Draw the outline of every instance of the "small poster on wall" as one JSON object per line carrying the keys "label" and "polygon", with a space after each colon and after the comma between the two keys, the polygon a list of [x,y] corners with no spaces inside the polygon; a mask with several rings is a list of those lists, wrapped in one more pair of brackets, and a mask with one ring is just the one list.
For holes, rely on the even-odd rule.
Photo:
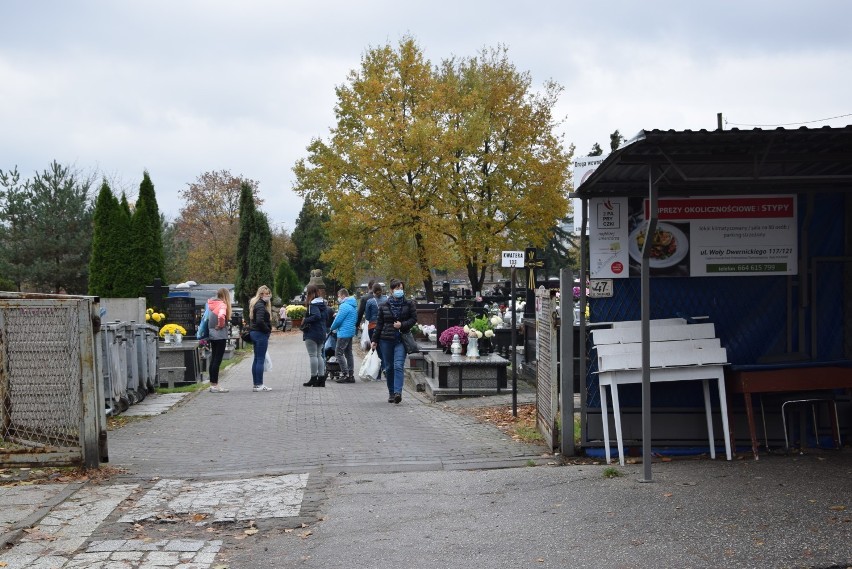
{"label": "small poster on wall", "polygon": [[590,274],[592,278],[623,278],[640,275],[643,245],[650,238],[649,266],[652,276],[721,276],[788,275],[797,273],[797,216],[795,195],[766,195],[687,198],[665,198],[658,200],[658,226],[653,236],[647,236],[649,201],[643,198],[590,199]]}

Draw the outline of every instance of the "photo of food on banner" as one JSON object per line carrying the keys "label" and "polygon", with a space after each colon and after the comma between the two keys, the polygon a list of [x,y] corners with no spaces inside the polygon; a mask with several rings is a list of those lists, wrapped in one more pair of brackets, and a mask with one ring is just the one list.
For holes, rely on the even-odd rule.
{"label": "photo of food on banner", "polygon": [[[689,257],[689,223],[682,223],[659,220],[656,231],[652,237],[649,260],[650,274],[654,276],[689,276],[690,272]],[[628,228],[629,232],[628,241],[628,250],[630,258],[629,273],[631,277],[641,275],[642,250],[648,237],[647,232],[648,223],[645,217],[643,209],[644,204],[647,200],[643,198],[631,198],[628,205],[629,215]]]}

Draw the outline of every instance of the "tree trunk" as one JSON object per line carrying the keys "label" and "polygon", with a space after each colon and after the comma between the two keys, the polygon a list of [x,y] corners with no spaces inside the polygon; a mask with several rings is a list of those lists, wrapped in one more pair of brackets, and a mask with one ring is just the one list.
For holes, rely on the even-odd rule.
{"label": "tree trunk", "polygon": [[431,303],[435,303],[434,282],[432,278],[430,273],[429,277],[424,279],[423,282],[425,288],[426,298],[427,302]]}
{"label": "tree trunk", "polygon": [[482,293],[482,289],[486,271],[486,266],[478,270],[474,263],[468,262],[466,266],[469,281],[471,284],[474,293]]}

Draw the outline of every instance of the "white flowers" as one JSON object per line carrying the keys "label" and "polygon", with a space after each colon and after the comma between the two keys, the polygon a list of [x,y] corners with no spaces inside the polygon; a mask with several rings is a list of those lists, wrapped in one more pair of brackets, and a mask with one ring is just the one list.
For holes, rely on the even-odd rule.
{"label": "white flowers", "polygon": [[463,329],[466,334],[470,337],[480,339],[478,338],[483,338],[484,334],[480,331],[470,327],[469,325],[465,325]]}
{"label": "white flowers", "polygon": [[494,335],[494,331],[490,329],[488,331],[487,329],[484,333],[485,338],[492,338]]}
{"label": "white flowers", "polygon": [[503,325],[503,321],[502,317],[496,315],[491,317],[490,321],[492,326],[497,327],[501,326]]}

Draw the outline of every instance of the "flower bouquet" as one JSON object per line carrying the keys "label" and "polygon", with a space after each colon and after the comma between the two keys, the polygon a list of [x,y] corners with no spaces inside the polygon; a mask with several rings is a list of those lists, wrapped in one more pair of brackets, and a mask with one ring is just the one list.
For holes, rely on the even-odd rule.
{"label": "flower bouquet", "polygon": [[307,308],[302,305],[288,305],[286,308],[286,313],[288,318],[295,320],[304,318],[307,312]]}
{"label": "flower bouquet", "polygon": [[439,337],[439,341],[442,346],[449,348],[453,341],[454,335],[458,335],[461,344],[466,345],[468,341],[468,335],[462,326],[453,326],[443,331]]}
{"label": "flower bouquet", "polygon": [[154,308],[146,308],[145,319],[146,323],[156,326],[160,326],[166,319],[166,315],[164,313],[156,311]]}
{"label": "flower bouquet", "polygon": [[431,341],[437,341],[437,329],[435,325],[425,324],[424,325],[420,325],[420,329],[423,334]]}
{"label": "flower bouquet", "polygon": [[182,335],[186,335],[186,330],[181,326],[177,324],[173,323],[169,323],[162,326],[159,332],[159,337],[165,337],[166,334],[174,334],[178,333]]}

